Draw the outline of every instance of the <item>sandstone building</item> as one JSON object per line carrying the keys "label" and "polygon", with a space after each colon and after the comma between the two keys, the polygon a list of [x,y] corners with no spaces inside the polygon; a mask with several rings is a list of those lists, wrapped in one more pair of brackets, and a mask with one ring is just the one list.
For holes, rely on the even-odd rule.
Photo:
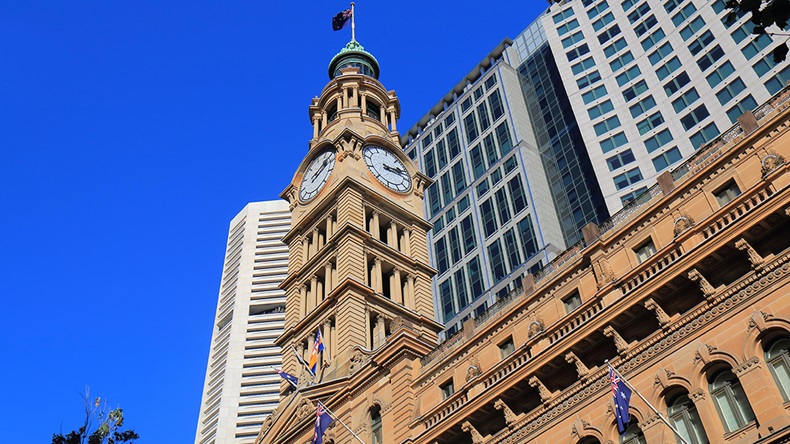
{"label": "sandstone building", "polygon": [[[330,82],[308,108],[314,131],[307,155],[281,196],[289,201],[292,213],[291,231],[283,238],[289,249],[284,332],[276,344],[308,357],[319,329],[327,346],[314,379],[301,369],[293,353],[284,355],[284,369],[301,377],[298,392],[281,385],[281,404],[262,426],[257,443],[309,443],[312,437],[316,402],[323,402],[366,443],[648,443],[676,442],[671,432],[637,396],[632,397],[630,430],[621,438],[616,429],[606,365],[609,361],[693,443],[790,443],[790,299],[786,296],[790,266],[790,172],[784,160],[790,155],[790,92],[785,88],[676,168],[661,174],[657,183],[600,226],[585,226],[583,243],[559,256],[538,272],[524,277],[522,292],[500,300],[436,347],[437,337],[443,326],[434,320],[427,250],[423,198],[430,181],[398,147],[398,98],[378,81],[379,63],[353,40],[330,62]],[[350,433],[336,421],[323,442],[354,443]]]}

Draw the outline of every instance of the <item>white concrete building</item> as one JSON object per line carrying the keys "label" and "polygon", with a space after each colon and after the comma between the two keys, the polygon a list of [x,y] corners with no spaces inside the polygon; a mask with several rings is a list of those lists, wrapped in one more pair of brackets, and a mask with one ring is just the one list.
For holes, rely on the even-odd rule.
{"label": "white concrete building", "polygon": [[274,345],[274,341],[283,331],[285,309],[285,293],[278,287],[287,275],[288,249],[281,239],[290,228],[290,212],[286,201],[251,202],[231,221],[221,282],[195,442],[201,444],[253,443],[264,420],[278,405],[281,380],[272,367],[279,367],[282,361],[279,347]]}

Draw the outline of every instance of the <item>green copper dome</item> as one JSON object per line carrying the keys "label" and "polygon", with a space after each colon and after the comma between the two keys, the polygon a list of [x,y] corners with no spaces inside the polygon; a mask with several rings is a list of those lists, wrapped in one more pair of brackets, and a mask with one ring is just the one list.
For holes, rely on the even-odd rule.
{"label": "green copper dome", "polygon": [[352,40],[331,59],[328,71],[330,79],[334,79],[339,73],[340,69],[351,67],[359,68],[361,73],[378,79],[380,71],[378,62],[373,55],[366,51],[363,46],[356,41]]}

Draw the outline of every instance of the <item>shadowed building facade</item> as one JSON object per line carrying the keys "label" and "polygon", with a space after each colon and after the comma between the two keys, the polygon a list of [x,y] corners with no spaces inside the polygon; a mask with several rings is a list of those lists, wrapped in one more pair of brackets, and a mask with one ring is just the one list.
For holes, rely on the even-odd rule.
{"label": "shadowed building facade", "polygon": [[[624,438],[617,435],[606,362],[610,362],[694,443],[788,442],[790,438],[790,301],[790,172],[784,160],[790,155],[790,92],[783,90],[674,169],[659,175],[658,183],[603,224],[585,226],[582,242],[523,279],[523,293],[495,304],[436,346],[442,325],[434,321],[427,248],[423,196],[431,182],[399,148],[396,123],[400,106],[396,96],[378,82],[379,64],[358,43],[352,42],[330,62],[330,81],[308,110],[315,129],[305,159],[283,194],[292,212],[291,230],[283,239],[289,248],[288,276],[281,285],[287,296],[284,334],[276,342],[308,359],[320,330],[326,349],[318,361],[315,378],[300,368],[293,353],[285,354],[284,369],[301,377],[298,392],[282,384],[280,407],[263,423],[257,443],[308,443],[313,436],[316,402],[323,402],[366,443],[480,444],[485,443],[675,443],[675,437],[642,400],[632,396],[631,422]],[[324,442],[349,443],[355,440],[337,420],[324,437]]]}

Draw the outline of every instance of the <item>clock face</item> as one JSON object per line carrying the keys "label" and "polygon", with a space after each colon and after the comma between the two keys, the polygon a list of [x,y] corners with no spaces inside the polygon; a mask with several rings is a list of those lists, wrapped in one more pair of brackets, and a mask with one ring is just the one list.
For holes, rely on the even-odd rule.
{"label": "clock face", "polygon": [[363,149],[363,156],[366,164],[376,179],[391,190],[404,193],[411,189],[411,177],[404,164],[390,151],[384,148],[370,144]]}
{"label": "clock face", "polygon": [[315,197],[321,189],[326,183],[334,167],[335,161],[335,154],[333,150],[327,150],[315,157],[310,163],[304,173],[299,194],[302,201],[308,201]]}

